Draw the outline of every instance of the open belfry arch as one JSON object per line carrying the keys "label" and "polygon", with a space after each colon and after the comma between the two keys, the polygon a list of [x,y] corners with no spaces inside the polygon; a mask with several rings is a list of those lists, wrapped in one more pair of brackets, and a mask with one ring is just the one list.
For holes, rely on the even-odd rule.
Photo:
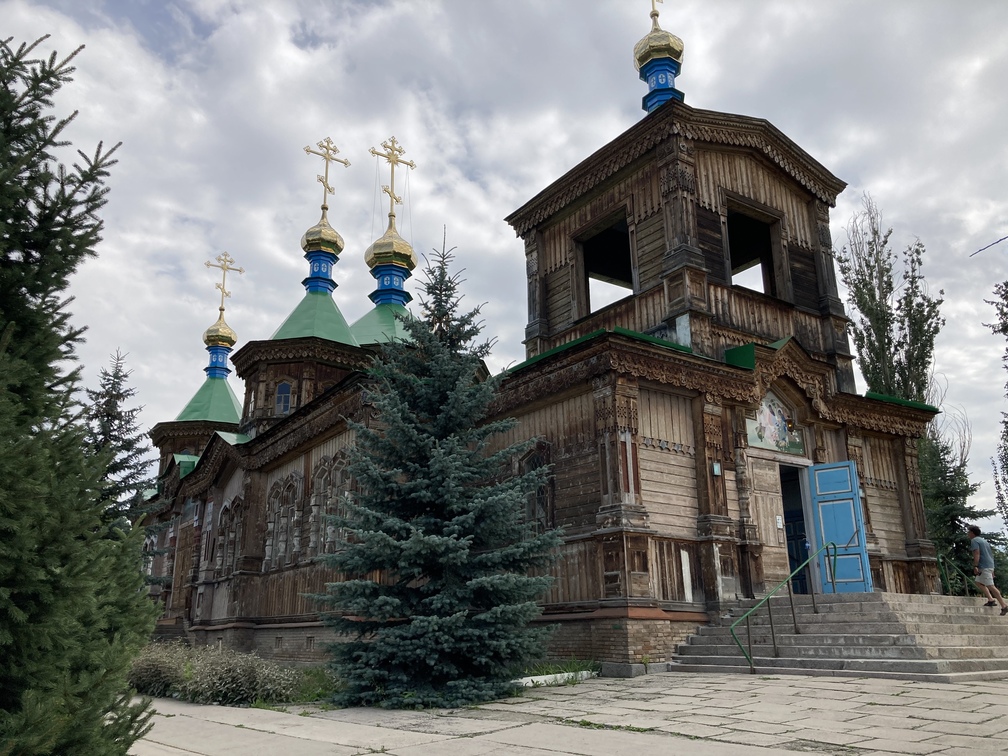
{"label": "open belfry arch", "polygon": [[[933,545],[926,538],[915,445],[935,411],[929,406],[856,394],[846,315],[837,288],[828,213],[845,184],[764,119],[692,109],[674,85],[682,60],[683,42],[660,28],[654,9],[651,33],[634,49],[642,77],[649,85],[644,119],[558,179],[506,219],[524,244],[528,289],[527,360],[509,371],[495,411],[521,419],[513,438],[534,436],[550,447],[554,479],[554,517],[566,536],[544,619],[558,624],[554,651],[622,662],[665,659],[677,640],[740,598],[762,596],[827,539],[843,534],[846,550],[836,572],[838,590],[934,591],[938,584]],[[824,590],[827,568],[816,564],[798,583],[798,590]],[[605,302],[592,302],[595,280],[618,286]],[[846,480],[843,496],[825,484]]]}

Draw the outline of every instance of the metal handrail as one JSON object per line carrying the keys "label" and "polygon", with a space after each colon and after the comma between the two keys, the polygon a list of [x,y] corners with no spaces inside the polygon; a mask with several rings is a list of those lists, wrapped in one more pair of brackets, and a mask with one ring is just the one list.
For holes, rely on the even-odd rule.
{"label": "metal handrail", "polygon": [[[788,586],[792,617],[795,634],[800,633],[797,622],[791,585],[791,581],[795,575],[804,569],[825,550],[828,558],[832,549],[832,564],[828,572],[834,595],[836,591],[835,575],[838,552],[837,544],[831,541],[821,547],[793,571],[760,601],[730,626],[730,633],[749,664],[751,673],[755,674],[755,668],[751,652],[752,646],[752,635],[749,619],[762,605],[767,604],[773,645],[775,657],[779,657],[772,612],[772,605],[768,602],[784,585]],[[746,621],[748,653],[734,630],[742,621]],[[808,584],[812,599],[813,611],[818,614],[818,608],[815,601],[814,581],[810,580]]]}
{"label": "metal handrail", "polygon": [[[978,594],[982,594],[975,583],[975,578],[966,574],[957,564],[948,557],[939,553],[937,559],[939,570],[944,581],[944,585],[948,587],[949,594],[952,595],[952,585],[947,571],[945,567],[946,562],[950,566],[963,577],[965,586],[973,588]],[[968,592],[963,594],[968,595]]]}

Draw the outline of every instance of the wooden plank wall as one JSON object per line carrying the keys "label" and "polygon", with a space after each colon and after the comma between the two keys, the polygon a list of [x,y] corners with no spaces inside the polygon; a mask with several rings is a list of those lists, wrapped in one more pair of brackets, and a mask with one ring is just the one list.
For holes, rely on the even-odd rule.
{"label": "wooden plank wall", "polygon": [[766,585],[771,587],[786,578],[790,571],[786,545],[783,541],[784,531],[776,527],[776,515],[783,515],[783,507],[779,467],[775,461],[756,458],[750,458],[753,489],[750,504],[759,539],[764,545],[762,556],[763,571]]}
{"label": "wooden plank wall", "polygon": [[188,588],[191,578],[193,547],[196,533],[191,520],[179,524],[179,529],[176,540],[173,582],[170,608],[177,616],[181,616],[185,609],[186,598],[189,594]]}
{"label": "wooden plank wall", "polygon": [[642,500],[649,514],[651,527],[663,535],[691,538],[696,536],[697,501],[696,496],[696,454],[690,398],[647,388],[640,388],[638,404],[639,443],[638,447]]}
{"label": "wooden plank wall", "polygon": [[554,577],[554,581],[544,600],[546,604],[595,602],[602,594],[602,562],[600,544],[594,540],[581,540],[563,544],[560,548],[558,558],[550,570],[550,574]]}
{"label": "wooden plank wall", "polygon": [[861,482],[864,489],[867,506],[871,514],[873,530],[878,539],[882,552],[889,556],[902,557],[906,555],[906,537],[898,495],[897,472],[895,461],[896,448],[892,438],[867,435],[863,439],[864,461],[864,477]]}
{"label": "wooden plank wall", "polygon": [[537,407],[517,417],[518,423],[512,430],[494,440],[494,448],[502,448],[508,445],[534,438],[546,441],[550,446],[550,460],[554,467],[553,491],[557,527],[569,528],[588,521],[594,526],[594,517],[600,504],[600,484],[594,398],[586,385],[585,392],[569,395],[550,404]]}
{"label": "wooden plank wall", "polygon": [[246,614],[261,617],[278,617],[303,615],[320,611],[320,605],[305,595],[325,593],[325,583],[340,580],[339,574],[319,563],[308,563],[300,566],[271,571],[247,582],[243,589],[244,594],[242,604]]}
{"label": "wooden plank wall", "polygon": [[[708,287],[709,302],[714,322],[727,328],[749,334],[756,334],[766,339],[775,340],[788,336],[795,336],[805,348],[814,352],[826,352],[829,346],[825,342],[821,320],[818,315],[794,309],[786,303],[776,303],[770,298],[762,294],[709,282]],[[738,339],[719,337],[715,331],[715,354],[721,354],[724,348],[740,345]]]}
{"label": "wooden plank wall", "polygon": [[696,159],[697,193],[699,202],[702,207],[720,214],[723,202],[722,190],[728,190],[778,210],[786,216],[781,235],[789,244],[797,244],[808,249],[813,249],[813,240],[817,241],[817,236],[814,232],[809,205],[812,197],[789,178],[752,156],[734,152],[718,152],[707,150],[697,150]]}
{"label": "wooden plank wall", "polygon": [[662,213],[656,213],[640,221],[636,229],[636,241],[638,272],[638,291],[644,291],[661,283],[662,260],[666,250],[665,233]]}

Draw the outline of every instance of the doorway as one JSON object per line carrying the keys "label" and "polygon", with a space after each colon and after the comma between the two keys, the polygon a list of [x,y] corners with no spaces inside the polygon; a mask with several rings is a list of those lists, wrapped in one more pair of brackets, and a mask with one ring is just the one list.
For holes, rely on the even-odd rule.
{"label": "doorway", "polygon": [[[784,526],[789,566],[789,573],[793,571],[809,558],[809,540],[804,511],[801,478],[805,469],[781,464],[779,468],[784,519]],[[792,580],[792,588],[795,593],[805,594],[809,593],[810,577],[808,565]]]}

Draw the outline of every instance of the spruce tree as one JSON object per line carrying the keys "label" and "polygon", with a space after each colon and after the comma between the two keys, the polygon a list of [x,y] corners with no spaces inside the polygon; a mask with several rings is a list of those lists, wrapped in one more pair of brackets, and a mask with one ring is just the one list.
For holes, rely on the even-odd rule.
{"label": "spruce tree", "polygon": [[104,518],[110,522],[124,516],[133,522],[141,512],[143,492],[153,483],[150,473],[152,449],[146,434],[139,429],[138,422],[142,406],[128,406],[138,392],[127,382],[131,373],[125,366],[125,356],[117,350],[111,358],[110,368],[101,368],[98,389],[87,389],[86,419],[88,432],[87,441],[88,452],[104,460],[106,472],[100,498],[105,506]]}
{"label": "spruce tree", "polygon": [[514,476],[511,463],[529,447],[526,443],[492,452],[492,439],[514,427],[513,420],[486,420],[500,378],[481,378],[491,343],[475,343],[481,329],[478,310],[460,313],[459,277],[448,272],[452,251],[442,248],[426,266],[422,318],[403,321],[410,340],[386,344],[371,369],[367,397],[377,422],[373,428],[357,423],[350,468],[360,492],[344,503],[347,514],[338,522],[348,535],[346,546],[325,559],[347,579],[327,586],[327,620],[346,640],[332,646],[333,668],[345,686],[336,698],[341,704],[415,708],[457,706],[499,697],[509,691],[515,670],[544,651],[546,630],[529,625],[540,612],[536,602],[550,584],[544,571],[559,540],[556,532],[534,533],[534,526],[523,522],[524,503],[549,471],[543,468]]}
{"label": "spruce tree", "polygon": [[65,290],[70,275],[85,258],[94,255],[103,224],[97,213],[104,204],[112,152],[98,147],[92,158],[84,155],[69,169],[56,161],[53,152],[67,144],[60,136],[73,116],[57,120],[50,112],[56,92],[71,79],[73,58],[35,58],[40,42],[12,47],[10,39],[0,42],[0,754],[124,754],[145,729],[149,715],[144,704],[133,705],[125,677],[131,658],[150,636],[154,608],[143,592],[140,552],[142,533],[102,523],[101,484],[104,472],[99,460],[85,451],[86,429],[75,401],[79,372],[73,353],[82,331],[71,325]]}

